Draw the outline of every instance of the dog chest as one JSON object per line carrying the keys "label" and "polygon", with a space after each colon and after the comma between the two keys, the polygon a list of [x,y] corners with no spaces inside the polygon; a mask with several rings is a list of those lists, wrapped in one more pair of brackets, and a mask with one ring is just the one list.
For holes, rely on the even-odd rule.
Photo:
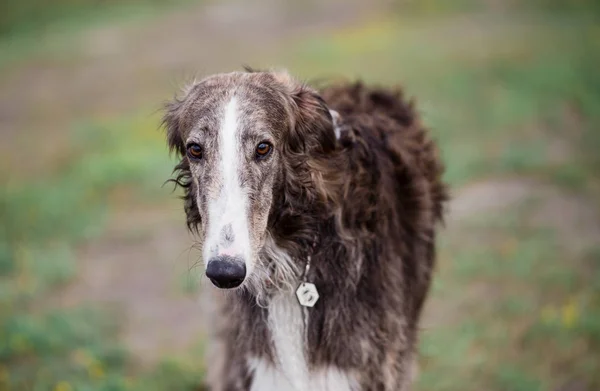
{"label": "dog chest", "polygon": [[275,365],[263,359],[253,358],[249,360],[249,366],[253,371],[253,380],[251,391],[278,391],[282,390],[307,391],[345,391],[356,390],[356,384],[347,373],[334,367],[327,367],[310,370],[306,357],[304,342],[305,344],[303,309],[293,293],[286,293],[273,297],[269,304],[268,324],[273,344]]}

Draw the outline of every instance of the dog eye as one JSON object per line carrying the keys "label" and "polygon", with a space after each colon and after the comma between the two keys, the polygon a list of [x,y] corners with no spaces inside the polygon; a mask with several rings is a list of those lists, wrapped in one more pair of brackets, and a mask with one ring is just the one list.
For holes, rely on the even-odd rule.
{"label": "dog eye", "polygon": [[266,142],[262,142],[257,145],[256,150],[256,155],[258,159],[263,159],[269,155],[272,149],[272,145],[270,143]]}
{"label": "dog eye", "polygon": [[195,144],[189,144],[187,147],[187,153],[190,158],[196,160],[198,160],[202,158],[202,149],[200,145],[193,143]]}

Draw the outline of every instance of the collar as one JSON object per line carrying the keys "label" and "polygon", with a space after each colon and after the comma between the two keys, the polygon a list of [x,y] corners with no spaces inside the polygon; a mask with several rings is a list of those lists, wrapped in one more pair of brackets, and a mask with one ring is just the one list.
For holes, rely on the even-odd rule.
{"label": "collar", "polygon": [[318,291],[315,284],[311,283],[310,280],[309,275],[311,263],[311,259],[317,244],[317,237],[315,237],[309,253],[306,259],[304,272],[301,278],[299,286],[296,291],[296,295],[298,299],[300,305],[304,307],[313,307],[319,299]]}
{"label": "collar", "polygon": [[337,111],[333,110],[329,110],[329,112],[332,118],[332,120],[334,131],[336,138],[338,141],[341,135],[341,132],[339,124],[341,117],[339,113]]}

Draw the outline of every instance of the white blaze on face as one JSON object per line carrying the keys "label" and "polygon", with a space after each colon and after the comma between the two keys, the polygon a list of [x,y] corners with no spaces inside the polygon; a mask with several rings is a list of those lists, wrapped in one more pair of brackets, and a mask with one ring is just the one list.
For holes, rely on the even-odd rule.
{"label": "white blaze on face", "polygon": [[[241,153],[241,145],[238,120],[239,111],[237,99],[234,95],[224,108],[219,132],[218,171],[218,177],[219,189],[217,198],[209,200],[208,211],[208,220],[207,235],[204,247],[204,261],[206,265],[212,257],[223,255],[242,258],[246,263],[246,267],[249,272],[252,266],[248,262],[251,256],[251,249],[249,237],[247,210],[247,195],[241,186],[239,177],[240,165],[243,164],[244,158]],[[224,230],[228,230],[227,226],[231,227],[230,235],[233,240],[225,240]]]}

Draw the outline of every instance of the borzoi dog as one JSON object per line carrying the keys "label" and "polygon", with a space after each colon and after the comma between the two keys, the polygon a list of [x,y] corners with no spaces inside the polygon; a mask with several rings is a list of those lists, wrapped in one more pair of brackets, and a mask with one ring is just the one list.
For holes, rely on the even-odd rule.
{"label": "borzoi dog", "polygon": [[446,189],[441,179],[443,169],[436,148],[410,102],[406,101],[399,89],[369,88],[360,83],[330,85],[319,92],[301,83],[284,72],[258,72],[250,71],[214,75],[189,85],[180,97],[167,104],[164,120],[169,147],[180,157],[174,181],[183,188],[188,227],[198,238],[208,279],[219,289],[211,289],[217,309],[210,343],[207,380],[212,390],[296,391],[393,391],[409,389],[415,363],[419,316],[430,285],[435,256],[435,230],[442,218]]}

